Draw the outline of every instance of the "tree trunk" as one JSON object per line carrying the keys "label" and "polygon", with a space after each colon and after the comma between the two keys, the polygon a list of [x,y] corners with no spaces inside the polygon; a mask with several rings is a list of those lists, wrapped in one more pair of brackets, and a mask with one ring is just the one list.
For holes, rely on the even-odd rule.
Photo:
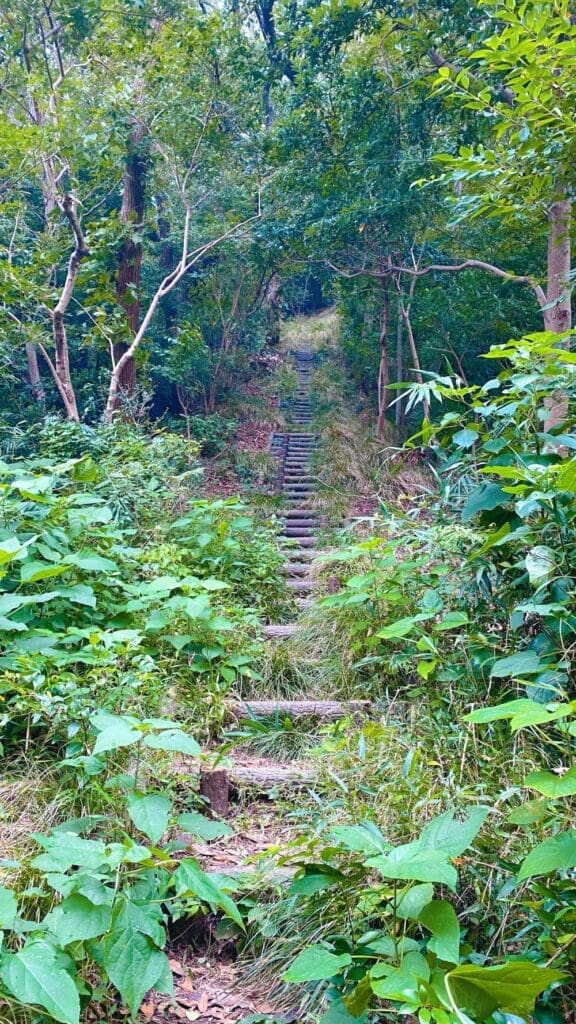
{"label": "tree trunk", "polygon": [[[422,385],[424,382],[422,375],[422,369],[420,365],[420,360],[410,317],[410,312],[411,300],[406,307],[401,299],[400,306],[400,310],[406,326],[406,333],[408,336],[408,344],[412,358],[414,373],[418,384]],[[430,416],[430,409],[428,401],[424,398],[422,402],[422,408],[424,415],[424,420],[429,420]]]}
{"label": "tree trunk", "polygon": [[33,343],[28,342],[25,347],[28,367],[28,374],[31,392],[36,402],[43,403],[45,400],[45,391],[42,383],[39,366],[37,348]]}
{"label": "tree trunk", "polygon": [[[157,194],[156,203],[158,214],[158,234],[160,241],[159,263],[163,274],[167,273],[174,264],[175,257],[173,245],[170,240],[170,222],[164,213],[165,205],[163,196]],[[177,289],[164,297],[161,303],[161,308],[164,318],[166,334],[170,335],[177,325]]]}
{"label": "tree trunk", "polygon": [[82,259],[89,255],[89,251],[77,212],[77,202],[72,195],[66,194],[58,205],[69,223],[75,238],[75,246],[69,260],[65,281],[57,305],[50,311],[55,353],[53,363],[44,347],[39,348],[51,372],[69,419],[79,422],[80,418],[74,388],[70,374],[69,353],[65,322],[65,316],[75,288],[78,272]]}
{"label": "tree trunk", "polygon": [[390,382],[389,369],[389,348],[388,344],[389,336],[390,305],[389,296],[389,279],[384,277],[381,281],[383,292],[383,302],[381,315],[379,340],[380,356],[378,375],[378,414],[376,430],[376,437],[381,438],[383,434],[386,413],[389,403],[389,386]]}
{"label": "tree trunk", "polygon": [[[552,308],[544,309],[544,321],[545,329],[560,334],[565,334],[570,331],[572,322],[570,281],[571,259],[570,229],[571,223],[571,200],[563,198],[552,204],[548,213],[549,230],[548,237],[547,268],[547,304]],[[569,345],[568,338],[562,343]]]}
{"label": "tree trunk", "polygon": [[[396,383],[400,386],[403,382],[403,319],[398,309],[397,329],[396,336]],[[398,390],[395,411],[395,421],[397,426],[402,427],[404,420],[404,411],[402,394]]]}
{"label": "tree trunk", "polygon": [[[133,232],[141,232],[144,213],[146,170],[146,161],[142,151],[144,128],[138,124],[130,135],[124,175],[124,183],[119,222],[128,227],[130,233],[125,237],[120,250],[116,286],[117,299],[125,311],[130,331],[133,336],[138,332],[140,318],[140,308],[139,291],[141,278],[142,248],[141,242],[133,238]],[[132,356],[124,363],[120,376],[117,403],[120,404],[123,395],[128,396],[134,392],[136,384],[136,367],[135,360]],[[114,346],[114,361],[117,362],[124,355],[128,346],[122,342]]]}
{"label": "tree trunk", "polygon": [[275,273],[270,280],[267,290],[265,299],[266,303],[267,317],[266,340],[269,345],[277,345],[280,341],[280,300],[281,280],[279,275]]}
{"label": "tree trunk", "polygon": [[[549,227],[547,257],[547,307],[543,311],[545,329],[560,335],[559,344],[563,347],[570,348],[570,339],[566,336],[571,329],[572,321],[570,275],[571,267],[571,241],[570,237],[571,219],[571,199],[563,198],[552,204],[548,212]],[[564,423],[568,413],[568,396],[562,392],[557,392],[546,399],[544,405],[550,412],[543,425],[546,433]]]}

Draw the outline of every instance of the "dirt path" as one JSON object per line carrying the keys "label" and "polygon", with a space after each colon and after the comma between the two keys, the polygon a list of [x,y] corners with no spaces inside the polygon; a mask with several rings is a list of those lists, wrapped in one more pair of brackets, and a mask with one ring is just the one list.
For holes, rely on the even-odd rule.
{"label": "dirt path", "polygon": [[[232,834],[209,843],[191,841],[185,853],[195,855],[205,870],[232,878],[253,873],[256,889],[289,884],[291,871],[278,871],[274,865],[274,853],[285,849],[293,830],[282,821],[282,811],[274,803],[275,794],[314,783],[314,767],[304,762],[286,764],[241,752],[228,754],[214,772],[204,771],[201,784],[204,795],[232,827]],[[204,1024],[238,1024],[248,1018],[291,1019],[274,1009],[265,992],[243,978],[242,961],[235,961],[234,941],[216,937],[204,936],[205,948],[200,953],[188,935],[173,943],[171,955],[175,997],[151,995],[140,1011],[141,1020],[158,1024],[169,1021],[198,1021]],[[306,612],[314,603],[314,583],[308,570],[317,553],[321,516],[313,504],[316,489],[309,462],[319,437],[311,430],[313,419],[310,389],[314,355],[303,349],[293,353],[298,377],[296,393],[286,410],[289,429],[272,437],[271,451],[278,461],[277,486],[283,500],[281,542],[286,550],[287,587],[294,592],[297,611]],[[295,718],[305,713],[332,720],[349,711],[336,701],[307,701],[299,700],[238,701],[237,713],[265,718],[278,714]],[[296,622],[264,627],[269,643],[288,642],[298,627]]]}

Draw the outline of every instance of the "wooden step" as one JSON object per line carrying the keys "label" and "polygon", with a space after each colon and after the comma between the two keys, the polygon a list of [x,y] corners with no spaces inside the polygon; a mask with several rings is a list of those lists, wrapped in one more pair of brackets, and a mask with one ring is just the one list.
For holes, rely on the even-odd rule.
{"label": "wooden step", "polygon": [[273,767],[269,765],[255,766],[236,765],[230,768],[228,772],[231,781],[238,786],[249,787],[266,791],[282,786],[305,786],[314,782],[316,776],[311,768],[291,764],[289,765],[277,765]]}
{"label": "wooden step", "polygon": [[297,631],[297,626],[293,623],[288,623],[290,624],[268,625],[263,627],[263,632],[266,638],[271,639],[285,639],[294,635]]}
{"label": "wooden step", "polygon": [[368,715],[372,703],[368,700],[348,701],[344,702],[327,700],[319,700],[300,699],[296,700],[271,700],[237,701],[226,705],[236,717],[244,717],[265,718],[280,715],[292,718],[313,717],[328,719],[333,721],[351,715]]}
{"label": "wooden step", "polygon": [[305,576],[308,572],[309,567],[306,563],[292,562],[288,562],[283,565],[282,570],[286,575],[301,576]]}
{"label": "wooden step", "polygon": [[313,589],[314,585],[310,580],[290,579],[287,582],[287,587],[297,593],[310,593]]}

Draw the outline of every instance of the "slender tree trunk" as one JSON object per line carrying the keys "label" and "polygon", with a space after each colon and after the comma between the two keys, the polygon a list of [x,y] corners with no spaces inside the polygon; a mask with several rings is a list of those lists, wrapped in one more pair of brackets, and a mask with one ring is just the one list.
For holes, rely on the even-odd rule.
{"label": "slender tree trunk", "polygon": [[[419,356],[410,317],[410,313],[416,284],[416,277],[412,277],[409,291],[408,302],[404,303],[400,289],[400,283],[396,284],[399,290],[399,309],[406,331],[411,358],[416,379],[419,385],[423,385],[423,378]],[[430,418],[430,407],[427,400],[423,400],[423,407],[424,418],[427,422]]]}
{"label": "slender tree trunk", "polygon": [[383,299],[380,326],[379,344],[380,350],[380,358],[378,374],[378,415],[376,429],[376,437],[381,438],[383,434],[386,414],[389,403],[389,386],[390,382],[389,369],[389,329],[390,313],[389,282],[388,278],[383,278],[381,282],[383,290]]}
{"label": "slender tree trunk", "polygon": [[[396,384],[400,386],[403,382],[403,320],[399,310],[398,311],[396,338]],[[398,391],[395,409],[395,422],[398,427],[403,426],[404,416],[403,399],[400,391]]]}
{"label": "slender tree trunk", "polygon": [[[567,335],[572,325],[570,274],[571,268],[571,241],[570,236],[572,204],[570,199],[562,198],[552,204],[547,215],[549,224],[547,258],[547,308],[543,312],[545,329],[561,335],[559,344],[569,349],[571,341]],[[568,399],[566,394],[558,392],[546,399],[544,404],[549,411],[549,415],[544,422],[544,428],[547,432],[565,422],[568,411]]]}
{"label": "slender tree trunk", "polygon": [[65,281],[57,304],[50,312],[54,345],[54,362],[42,346],[40,350],[52,374],[65,408],[68,418],[79,423],[80,417],[70,371],[68,343],[65,322],[65,316],[74,291],[81,261],[89,252],[77,212],[77,201],[70,195],[65,195],[59,205],[74,234],[75,246],[69,260]]}
{"label": "slender tree trunk", "polygon": [[572,322],[570,278],[571,262],[571,243],[570,238],[571,216],[571,200],[564,197],[551,205],[548,216],[549,227],[547,261],[547,305],[551,307],[544,310],[544,328],[559,334],[564,334],[570,331]]}
{"label": "slender tree trunk", "polygon": [[[142,143],[144,136],[144,128],[138,124],[131,133],[129,141],[124,176],[124,181],[120,220],[129,230],[121,246],[116,284],[117,299],[125,311],[130,331],[133,337],[138,332],[140,318],[140,305],[139,292],[141,279],[142,245],[140,241],[134,239],[133,234],[141,231],[144,214],[146,170],[146,161],[142,151]],[[136,360],[131,356],[123,365],[120,377],[117,401],[121,401],[122,395],[132,395],[136,385]],[[114,345],[114,362],[118,362],[127,350],[127,345],[123,343]]]}
{"label": "slender tree trunk", "polygon": [[37,348],[33,343],[28,342],[25,347],[27,360],[29,382],[33,398],[40,403],[44,403],[46,397],[40,373]]}
{"label": "slender tree trunk", "polygon": [[[164,213],[165,205],[164,198],[160,195],[156,195],[156,204],[158,211],[158,234],[160,241],[159,263],[163,274],[167,273],[174,264],[175,259],[174,248],[170,240],[170,222]],[[162,298],[161,306],[167,336],[175,330],[177,322],[177,289]]]}
{"label": "slender tree trunk", "polygon": [[266,341],[271,345],[277,345],[280,341],[280,302],[281,280],[279,275],[276,272],[271,278],[268,285],[265,298],[267,314],[267,318]]}

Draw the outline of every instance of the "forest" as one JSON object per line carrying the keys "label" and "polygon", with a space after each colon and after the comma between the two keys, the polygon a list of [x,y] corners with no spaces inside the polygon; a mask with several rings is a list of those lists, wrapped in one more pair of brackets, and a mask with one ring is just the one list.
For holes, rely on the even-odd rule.
{"label": "forest", "polygon": [[0,1024],[394,1024],[576,1024],[576,356],[572,344],[572,204],[576,181],[576,7],[559,0],[1,0],[0,37]]}

